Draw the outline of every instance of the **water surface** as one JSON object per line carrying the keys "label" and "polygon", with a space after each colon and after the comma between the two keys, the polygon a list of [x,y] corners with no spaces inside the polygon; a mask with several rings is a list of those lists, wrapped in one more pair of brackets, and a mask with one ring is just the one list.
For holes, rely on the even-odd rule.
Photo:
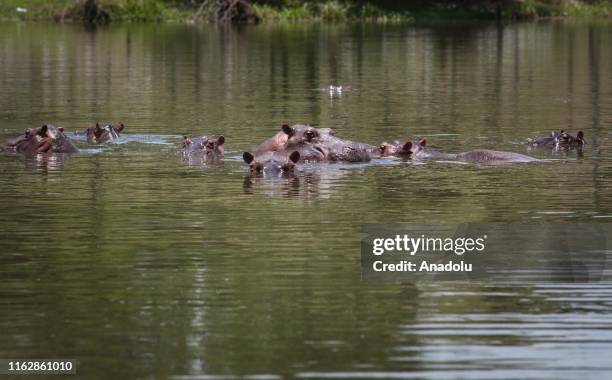
{"label": "water surface", "polygon": [[[0,332],[0,358],[78,358],[80,378],[185,378],[211,376],[383,378],[603,378],[612,374],[612,282],[509,287],[493,283],[374,285],[360,282],[360,230],[365,223],[435,223],[567,221],[602,223],[612,221],[612,23],[575,21],[515,24],[391,25],[309,25],[271,24],[233,29],[177,25],[116,25],[89,30],[77,25],[0,23],[0,141],[6,141],[29,127],[51,122],[71,132],[94,122],[125,122],[127,131],[119,143],[92,147],[77,139],[82,155],[27,157],[0,153]],[[274,133],[285,123],[303,123],[334,128],[339,136],[375,144],[396,139],[426,137],[430,146],[453,152],[477,148],[509,150],[546,159],[544,164],[489,166],[436,162],[375,161],[370,164],[306,168],[294,178],[249,180],[240,155]],[[225,134],[227,156],[223,165],[209,167],[183,165],[176,151],[182,134]],[[558,129],[584,130],[589,145],[581,152],[528,151],[520,142]],[[353,85],[357,91],[339,95],[317,90],[332,85]]]}

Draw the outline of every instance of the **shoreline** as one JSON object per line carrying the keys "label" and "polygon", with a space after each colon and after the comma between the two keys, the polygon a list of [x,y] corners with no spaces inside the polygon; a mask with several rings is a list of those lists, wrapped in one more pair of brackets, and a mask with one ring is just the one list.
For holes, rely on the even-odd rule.
{"label": "shoreline", "polygon": [[[324,22],[335,23],[352,23],[356,22],[373,23],[395,23],[439,21],[511,21],[549,19],[612,19],[612,1],[589,4],[578,3],[558,4],[550,4],[544,1],[531,0],[495,8],[490,5],[484,4],[467,8],[448,8],[434,7],[390,10],[381,8],[371,3],[351,4],[330,0],[320,3],[278,7],[267,5],[254,4],[252,10],[261,23],[291,22],[298,23]],[[142,22],[178,23],[207,22],[211,18],[194,7],[183,7],[175,6],[156,0],[141,3],[134,0],[98,0],[105,15],[98,23],[117,22],[137,23]],[[64,0],[3,0],[0,4],[0,21],[40,21],[79,22],[83,21],[82,10]]]}

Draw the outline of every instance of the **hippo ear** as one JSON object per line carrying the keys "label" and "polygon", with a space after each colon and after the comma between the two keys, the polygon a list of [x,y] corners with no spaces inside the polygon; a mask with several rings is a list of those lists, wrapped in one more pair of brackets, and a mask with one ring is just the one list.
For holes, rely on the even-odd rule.
{"label": "hippo ear", "polygon": [[295,133],[295,129],[286,124],[285,123],[282,127],[282,131],[289,136],[293,136]]}
{"label": "hippo ear", "polygon": [[419,143],[420,146],[425,147],[427,142],[425,138],[424,138],[420,140]]}
{"label": "hippo ear", "polygon": [[117,126],[116,128],[115,126],[115,128],[117,132],[121,132],[125,127],[125,125],[121,122],[119,122]]}
{"label": "hippo ear", "polygon": [[300,157],[300,153],[298,151],[294,151],[289,157],[289,161],[294,162],[292,163],[297,163],[299,161]]}
{"label": "hippo ear", "polygon": [[39,135],[42,137],[46,137],[48,129],[48,127],[45,123],[45,125],[42,125],[38,132],[38,136]]}
{"label": "hippo ear", "polygon": [[223,135],[222,135],[217,138],[217,142],[219,146],[223,145],[225,141],[225,139]]}
{"label": "hippo ear", "polygon": [[402,147],[401,151],[406,153],[410,152],[410,150],[412,146],[412,142],[409,140],[402,145]]}
{"label": "hippo ear", "polygon": [[58,128],[59,132],[63,133],[64,132],[64,128],[62,127],[60,127]]}
{"label": "hippo ear", "polygon": [[24,132],[26,138],[27,137],[28,137],[32,131],[32,129],[30,128],[26,128]]}
{"label": "hippo ear", "polygon": [[577,138],[581,140],[584,139],[584,135],[583,131],[578,131],[577,136]]}
{"label": "hippo ear", "polygon": [[251,153],[247,152],[244,152],[243,155],[243,161],[244,159],[245,163],[249,164],[254,161],[254,157]]}

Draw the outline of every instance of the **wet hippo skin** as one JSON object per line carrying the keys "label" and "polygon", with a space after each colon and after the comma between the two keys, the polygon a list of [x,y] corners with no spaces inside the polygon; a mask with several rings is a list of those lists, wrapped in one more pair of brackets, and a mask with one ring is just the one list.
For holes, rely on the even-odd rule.
{"label": "wet hippo skin", "polygon": [[49,153],[79,153],[78,149],[72,142],[63,132],[63,128],[58,128],[51,124],[46,124],[38,128],[27,128],[22,136],[8,142],[7,147],[8,149],[18,153],[28,154]]}

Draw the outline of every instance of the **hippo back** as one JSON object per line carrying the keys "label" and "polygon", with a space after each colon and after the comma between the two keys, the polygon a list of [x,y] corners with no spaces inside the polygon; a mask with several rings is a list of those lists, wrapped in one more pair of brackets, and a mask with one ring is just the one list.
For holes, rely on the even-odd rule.
{"label": "hippo back", "polygon": [[517,153],[511,152],[488,150],[475,150],[466,152],[457,155],[457,159],[465,161],[476,162],[487,162],[491,163],[496,162],[510,162],[514,163],[523,162],[532,162],[539,161],[535,158]]}

